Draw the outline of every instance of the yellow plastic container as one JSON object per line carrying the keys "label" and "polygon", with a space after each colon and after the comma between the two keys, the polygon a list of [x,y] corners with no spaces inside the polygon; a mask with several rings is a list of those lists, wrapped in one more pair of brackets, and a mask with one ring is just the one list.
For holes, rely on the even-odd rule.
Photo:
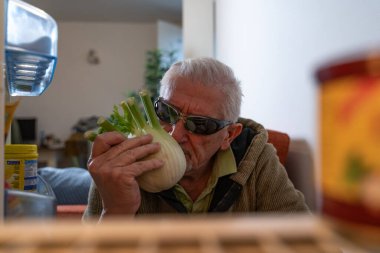
{"label": "yellow plastic container", "polygon": [[30,191],[36,191],[37,187],[37,176],[38,160],[37,145],[12,144],[10,145],[5,145],[4,154],[5,179],[11,188],[19,190]]}
{"label": "yellow plastic container", "polygon": [[375,252],[380,252],[380,52],[378,53],[364,54],[330,63],[323,66],[318,70],[317,75],[319,82],[320,128],[319,126],[322,181],[322,213],[340,223],[346,234],[350,234],[352,240],[363,241],[366,245],[374,244],[376,248]]}

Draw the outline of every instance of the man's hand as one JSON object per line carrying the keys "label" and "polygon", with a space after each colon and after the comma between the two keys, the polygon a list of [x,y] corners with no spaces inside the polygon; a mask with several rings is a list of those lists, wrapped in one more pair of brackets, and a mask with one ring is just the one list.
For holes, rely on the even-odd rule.
{"label": "man's hand", "polygon": [[160,168],[165,163],[161,160],[157,159],[152,159],[144,160],[146,157],[159,151],[160,147],[158,143],[152,143],[152,136],[148,135],[132,138],[125,138],[122,134],[115,132],[109,132],[99,135],[94,141],[90,158],[88,164],[88,169],[98,189],[103,201],[103,215],[108,214],[135,214],[141,203],[141,199],[139,186],[135,178],[147,171]]}

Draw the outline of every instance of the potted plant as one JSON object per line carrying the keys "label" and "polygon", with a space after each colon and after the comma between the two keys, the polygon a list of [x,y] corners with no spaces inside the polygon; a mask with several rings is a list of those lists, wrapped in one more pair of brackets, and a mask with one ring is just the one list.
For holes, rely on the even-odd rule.
{"label": "potted plant", "polygon": [[[144,78],[144,84],[143,88],[149,91],[151,97],[154,98],[158,96],[160,87],[160,82],[164,74],[175,61],[176,59],[176,51],[166,51],[159,49],[155,49],[147,51],[146,56],[146,60]],[[138,97],[138,93],[134,91],[128,94],[128,98],[132,96],[137,98]],[[138,98],[136,101],[140,101]]]}

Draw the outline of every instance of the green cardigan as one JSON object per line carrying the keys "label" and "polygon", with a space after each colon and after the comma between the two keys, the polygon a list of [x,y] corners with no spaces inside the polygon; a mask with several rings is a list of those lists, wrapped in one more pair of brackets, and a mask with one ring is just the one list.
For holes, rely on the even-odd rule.
{"label": "green cardigan", "polygon": [[[257,123],[251,120],[242,118],[238,121],[244,125],[244,131],[235,139],[231,145],[238,167],[237,173],[220,178],[216,187],[213,200],[209,212],[237,212],[241,213],[252,212],[272,212],[276,213],[309,212],[302,193],[295,189],[288,177],[285,169],[280,162],[273,145],[268,143],[268,134],[264,127]],[[175,199],[174,193],[170,189],[159,193],[149,193],[141,190],[142,201],[137,214],[177,213],[186,212],[184,208],[179,201]],[[94,183],[92,183],[90,189],[87,208],[83,216],[84,220],[99,218],[102,211],[102,201]]]}

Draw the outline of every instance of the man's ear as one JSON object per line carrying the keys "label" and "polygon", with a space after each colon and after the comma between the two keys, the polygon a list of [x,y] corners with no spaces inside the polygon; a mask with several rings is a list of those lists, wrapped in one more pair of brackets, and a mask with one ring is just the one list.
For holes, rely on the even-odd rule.
{"label": "man's ear", "polygon": [[228,135],[226,135],[222,144],[221,147],[222,150],[225,150],[230,147],[230,145],[235,138],[242,132],[243,126],[241,123],[235,123],[230,125],[229,125],[227,129]]}

